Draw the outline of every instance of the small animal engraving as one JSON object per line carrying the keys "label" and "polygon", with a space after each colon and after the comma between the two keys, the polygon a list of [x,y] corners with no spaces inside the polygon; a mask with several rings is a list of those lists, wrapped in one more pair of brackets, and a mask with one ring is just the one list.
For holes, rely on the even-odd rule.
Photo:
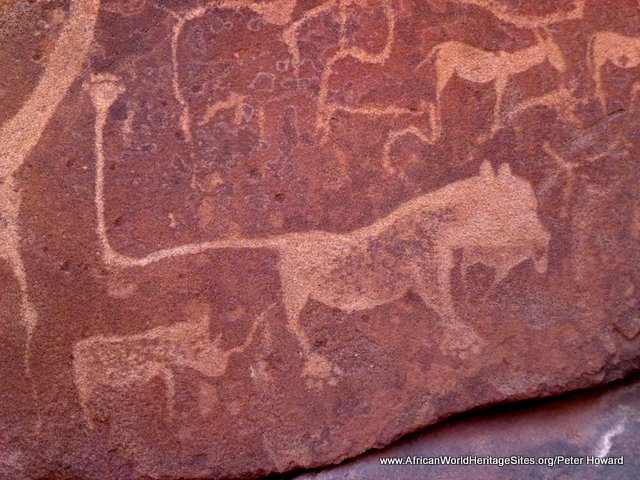
{"label": "small animal engraving", "polygon": [[501,51],[491,52],[456,41],[447,41],[436,45],[416,68],[420,68],[425,62],[435,61],[436,79],[436,118],[438,126],[436,132],[441,132],[442,110],[442,98],[445,88],[454,74],[465,80],[481,84],[493,81],[496,94],[496,100],[494,106],[494,125],[491,130],[498,124],[501,112],[503,96],[509,81],[512,77],[548,60],[555,69],[561,73],[567,70],[563,54],[549,33],[533,31],[537,42],[531,46],[514,52]]}
{"label": "small animal engraving", "polygon": [[91,399],[94,391],[100,386],[115,388],[125,388],[148,383],[154,378],[160,378],[164,383],[166,391],[166,405],[169,417],[173,418],[175,414],[175,387],[174,368],[179,367],[192,369],[207,377],[217,377],[225,374],[231,355],[244,351],[252,343],[258,324],[264,321],[266,315],[273,306],[269,306],[255,319],[245,340],[241,345],[224,351],[220,347],[221,333],[211,342],[210,319],[209,312],[203,309],[195,314],[191,320],[168,326],[160,326],[142,333],[123,336],[96,336],[77,342],[73,349],[73,368],[81,407],[88,426],[93,429],[94,423],[91,417]]}
{"label": "small animal engraving", "polygon": [[597,33],[592,37],[590,45],[590,64],[595,84],[596,91],[596,95],[601,105],[603,111],[606,111],[607,102],[603,79],[602,78],[602,70],[606,63],[610,62],[617,67],[622,68],[634,68],[640,65],[640,38],[627,36],[614,32],[603,31]]}
{"label": "small animal engraving", "polygon": [[572,10],[567,10],[563,9],[540,16],[534,15],[518,14],[513,11],[513,5],[508,2],[500,0],[453,0],[457,3],[471,5],[483,8],[492,13],[495,17],[501,21],[512,25],[518,28],[527,29],[546,27],[554,24],[583,18],[586,0],[576,0],[572,2]]}

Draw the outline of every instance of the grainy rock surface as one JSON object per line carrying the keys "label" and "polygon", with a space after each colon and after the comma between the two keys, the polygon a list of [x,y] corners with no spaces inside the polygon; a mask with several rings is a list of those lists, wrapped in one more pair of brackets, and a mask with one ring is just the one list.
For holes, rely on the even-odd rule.
{"label": "grainy rock surface", "polygon": [[640,170],[637,163],[640,138],[640,8],[637,1],[375,0],[170,1],[150,0],[15,0],[0,4],[0,473],[11,478],[246,477],[341,461],[462,410],[509,400],[545,396],[622,377],[640,364]]}
{"label": "grainy rock surface", "polygon": [[[560,399],[531,401],[462,415],[402,440],[384,449],[372,452],[339,466],[318,472],[299,475],[295,480],[349,480],[360,479],[445,480],[466,478],[494,480],[550,479],[567,480],[627,480],[640,478],[640,460],[637,453],[640,449],[640,378],[636,375],[633,380],[601,389],[568,394]],[[427,459],[440,456],[485,458],[489,456],[506,461],[515,457],[515,463],[510,465],[426,465]],[[381,466],[380,458],[398,458],[414,463],[400,466]],[[548,462],[552,460],[553,464],[524,464],[530,460]],[[604,464],[605,460],[619,462],[615,464]]]}

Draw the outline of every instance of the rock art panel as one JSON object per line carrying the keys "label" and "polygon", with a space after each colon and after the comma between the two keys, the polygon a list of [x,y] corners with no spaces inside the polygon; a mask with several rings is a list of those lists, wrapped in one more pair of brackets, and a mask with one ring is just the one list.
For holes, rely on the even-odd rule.
{"label": "rock art panel", "polygon": [[[46,46],[36,68],[23,59],[0,72],[0,93],[16,91],[16,100],[0,109],[0,293],[2,375],[1,475],[28,478],[251,477],[341,461],[460,411],[515,399],[544,396],[614,380],[637,368],[640,349],[639,290],[638,53],[640,6],[631,0],[622,8],[605,0],[579,0],[518,5],[499,0],[402,1],[375,0],[174,2],[61,0],[1,7],[13,21],[0,31],[0,43],[25,52]],[[20,12],[55,25],[44,39],[21,34]]]}

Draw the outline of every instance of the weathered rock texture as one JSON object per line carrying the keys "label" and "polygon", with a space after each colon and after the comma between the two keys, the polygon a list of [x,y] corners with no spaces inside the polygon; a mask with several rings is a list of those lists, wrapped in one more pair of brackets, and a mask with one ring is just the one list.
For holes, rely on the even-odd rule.
{"label": "weathered rock texture", "polygon": [[[425,479],[444,480],[468,478],[494,480],[554,479],[563,480],[627,480],[640,478],[640,460],[637,454],[640,449],[640,379],[637,375],[633,381],[596,390],[568,394],[560,399],[546,399],[462,415],[402,440],[384,449],[372,452],[339,466],[297,476],[295,480],[386,480],[390,479],[419,480]],[[437,457],[442,455],[459,456],[475,455],[501,458],[520,457],[520,464],[503,466],[491,465],[474,466],[452,465],[445,466],[423,465],[381,466],[380,457],[394,457],[414,461],[414,457]],[[524,465],[524,459],[555,458],[559,455],[566,458],[553,465]],[[623,457],[622,464],[611,465],[587,463],[589,458],[616,459]]]}
{"label": "weathered rock texture", "polygon": [[639,282],[640,8],[637,1],[376,0],[171,1],[149,0],[69,0],[30,2],[15,0],[0,5],[0,340],[2,388],[0,392],[0,474],[13,478],[238,477],[326,464],[355,455],[456,412],[497,402],[548,395],[620,377],[640,364]]}

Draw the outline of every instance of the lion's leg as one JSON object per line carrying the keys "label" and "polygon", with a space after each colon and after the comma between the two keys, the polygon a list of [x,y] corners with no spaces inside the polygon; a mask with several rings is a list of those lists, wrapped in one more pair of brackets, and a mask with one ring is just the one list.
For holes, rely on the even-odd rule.
{"label": "lion's leg", "polygon": [[91,340],[81,340],[74,345],[73,350],[73,368],[74,380],[78,394],[78,399],[84,421],[88,429],[94,429],[94,424],[91,415],[90,400],[94,389],[94,385],[100,380],[94,369],[90,368],[91,364],[92,356],[99,355],[99,344]]}
{"label": "lion's leg", "polygon": [[438,291],[440,292],[439,311],[446,322],[451,321],[456,318],[456,313],[453,304],[451,292],[451,275],[454,265],[453,252],[449,249],[441,249],[437,255],[437,259],[438,263],[437,268],[437,279]]}
{"label": "lion's leg", "polygon": [[460,352],[470,348],[480,340],[473,327],[464,324],[459,320],[453,304],[451,289],[451,273],[454,267],[454,263],[453,252],[449,249],[440,249],[437,254],[438,267],[437,278],[437,290],[439,294],[439,298],[435,305],[435,309],[440,315],[443,328],[442,349],[446,352]]}
{"label": "lion's leg", "polygon": [[445,323],[447,319],[455,317],[455,313],[450,298],[449,287],[450,279],[448,278],[453,260],[450,253],[444,249],[437,249],[435,253],[436,265],[436,273],[434,282],[433,268],[425,271],[425,267],[419,264],[414,264],[409,266],[410,278],[410,289],[419,295],[427,307],[433,309]]}
{"label": "lion's leg", "polygon": [[81,410],[83,418],[88,429],[93,430],[95,426],[91,416],[90,399],[93,392],[93,382],[85,372],[76,372],[76,382]]}
{"label": "lion's leg", "polygon": [[167,365],[158,363],[154,365],[154,369],[164,382],[166,391],[166,402],[169,418],[172,419],[175,417],[175,398],[176,392],[174,375],[171,369]]}
{"label": "lion's leg", "polygon": [[124,382],[115,382],[110,385],[112,387],[122,387],[126,385],[131,386],[138,384],[146,384],[156,377],[160,378],[164,384],[165,390],[165,403],[169,418],[172,419],[175,417],[175,397],[176,393],[175,382],[175,378],[172,369],[167,366],[165,362],[159,361],[149,361],[134,367],[130,367]]}
{"label": "lion's leg", "polygon": [[303,376],[322,377],[324,378],[329,377],[332,367],[329,361],[323,356],[312,351],[311,343],[304,329],[300,323],[300,315],[309,298],[309,293],[307,289],[303,287],[304,283],[300,277],[291,269],[280,268],[283,296],[283,301],[287,316],[287,329],[296,336],[300,344],[305,361]]}
{"label": "lion's leg", "polygon": [[292,284],[296,281],[291,282],[283,280],[283,301],[287,317],[287,329],[296,336],[304,353],[307,354],[311,349],[309,340],[303,328],[300,323],[300,315],[308,299],[308,294],[302,289],[298,289],[297,286]]}

